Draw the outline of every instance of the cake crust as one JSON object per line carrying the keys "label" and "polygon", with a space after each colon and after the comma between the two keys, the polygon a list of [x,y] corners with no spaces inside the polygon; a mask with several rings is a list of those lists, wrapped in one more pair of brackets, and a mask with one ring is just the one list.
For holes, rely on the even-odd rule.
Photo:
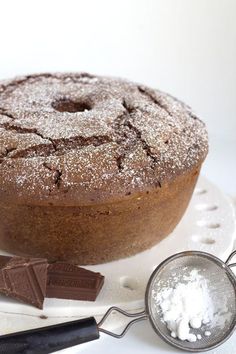
{"label": "cake crust", "polygon": [[27,204],[67,206],[111,203],[143,192],[156,190],[176,179],[180,175],[192,170],[201,164],[207,154],[208,146],[205,125],[192,112],[188,106],[167,94],[144,86],[119,79],[95,76],[86,73],[68,74],[45,74],[31,75],[0,83],[0,200],[7,202],[13,201],[17,204]]}

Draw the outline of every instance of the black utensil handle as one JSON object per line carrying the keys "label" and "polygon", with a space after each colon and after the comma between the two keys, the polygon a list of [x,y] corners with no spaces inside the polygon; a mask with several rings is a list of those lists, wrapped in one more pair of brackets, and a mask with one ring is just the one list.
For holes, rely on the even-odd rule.
{"label": "black utensil handle", "polygon": [[0,354],[43,354],[52,353],[59,350],[77,345],[86,342],[94,340],[99,338],[99,332],[97,324],[93,316],[83,319],[64,323],[20,332],[2,336],[0,336]]}

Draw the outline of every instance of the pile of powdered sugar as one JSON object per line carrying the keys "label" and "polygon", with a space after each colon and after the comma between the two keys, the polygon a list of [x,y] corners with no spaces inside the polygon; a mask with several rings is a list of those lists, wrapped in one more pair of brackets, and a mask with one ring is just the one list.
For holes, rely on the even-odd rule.
{"label": "pile of powdered sugar", "polygon": [[[213,301],[209,287],[208,281],[204,276],[200,274],[198,269],[192,269],[188,274],[183,276],[180,281],[171,286],[171,285],[163,287],[157,291],[153,290],[152,295],[158,308],[161,313],[161,319],[165,323],[173,338],[177,338],[181,340],[185,340],[192,342],[202,339],[203,336],[211,336],[211,328],[218,326],[223,328],[230,315],[227,306],[226,300],[223,297],[221,303],[215,302]],[[195,329],[194,333],[192,333],[192,329]],[[199,333],[195,330],[199,329]]]}

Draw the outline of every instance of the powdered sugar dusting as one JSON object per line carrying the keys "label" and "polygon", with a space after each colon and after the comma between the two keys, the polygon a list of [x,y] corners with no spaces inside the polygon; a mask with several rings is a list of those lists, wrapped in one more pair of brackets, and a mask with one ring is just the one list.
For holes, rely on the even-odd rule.
{"label": "powdered sugar dusting", "polygon": [[[193,115],[188,106],[165,93],[122,80],[83,74],[44,74],[25,77],[3,83],[0,88],[0,177],[5,191],[9,187],[18,194],[32,196],[37,192],[37,198],[42,200],[52,195],[55,200],[63,190],[65,200],[67,192],[79,191],[81,199],[98,200],[106,199],[115,193],[129,194],[133,191],[142,191],[149,188],[160,187],[162,183],[201,163],[206,155],[208,147],[205,125]],[[56,176],[60,175],[59,182]]]}

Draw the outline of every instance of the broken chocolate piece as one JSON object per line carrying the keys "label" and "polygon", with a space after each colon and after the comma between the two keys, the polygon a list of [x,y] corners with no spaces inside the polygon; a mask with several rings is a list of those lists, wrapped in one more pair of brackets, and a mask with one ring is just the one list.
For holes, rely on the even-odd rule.
{"label": "broken chocolate piece", "polygon": [[49,265],[48,268],[48,276],[46,294],[47,297],[54,298],[81,300],[94,301],[99,293],[104,283],[104,277],[99,273],[93,272],[68,263],[57,262]]}
{"label": "broken chocolate piece", "polygon": [[28,304],[30,304],[41,309],[42,309],[45,295],[46,295],[47,269],[48,264],[46,259],[33,258],[0,256],[0,293]]}

